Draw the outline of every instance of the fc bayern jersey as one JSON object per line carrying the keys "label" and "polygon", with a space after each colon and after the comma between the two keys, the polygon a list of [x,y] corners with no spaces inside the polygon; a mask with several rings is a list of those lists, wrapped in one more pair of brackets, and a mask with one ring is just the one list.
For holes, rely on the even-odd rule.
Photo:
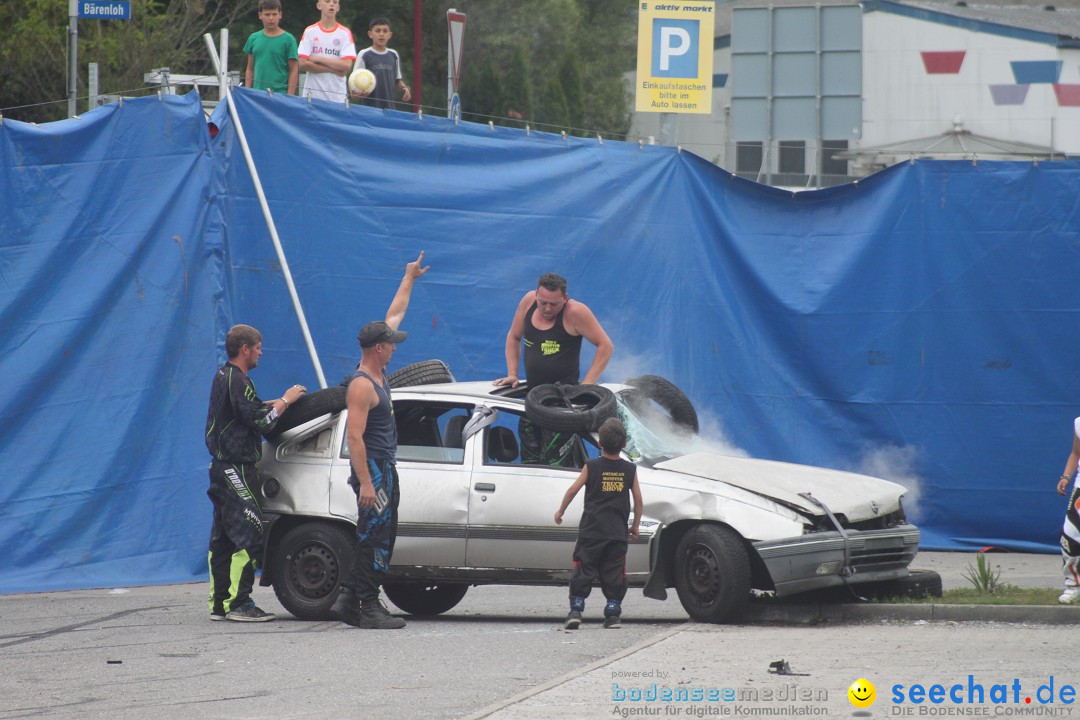
{"label": "fc bayern jersey", "polygon": [[[299,43],[298,57],[315,59],[324,57],[332,59],[355,60],[356,52],[351,31],[338,23],[329,31],[317,23],[306,28]],[[346,78],[331,72],[321,73],[307,72],[305,76],[303,92],[305,96],[337,102],[344,102],[347,96]]]}

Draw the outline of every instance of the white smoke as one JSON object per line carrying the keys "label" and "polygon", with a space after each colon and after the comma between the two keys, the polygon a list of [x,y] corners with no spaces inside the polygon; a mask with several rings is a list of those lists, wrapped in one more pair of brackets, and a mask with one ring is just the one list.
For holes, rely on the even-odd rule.
{"label": "white smoke", "polygon": [[868,448],[852,470],[855,472],[892,481],[905,487],[907,491],[904,495],[904,507],[908,520],[913,521],[919,520],[922,479],[913,469],[918,455],[918,448],[909,445],[903,446],[887,444],[880,446]]}

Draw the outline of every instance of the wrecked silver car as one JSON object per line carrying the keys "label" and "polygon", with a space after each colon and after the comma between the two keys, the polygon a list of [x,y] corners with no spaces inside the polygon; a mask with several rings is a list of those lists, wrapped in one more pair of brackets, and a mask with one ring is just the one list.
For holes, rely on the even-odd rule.
{"label": "wrecked silver car", "polygon": [[[781,597],[824,588],[903,579],[918,549],[919,530],[907,521],[900,501],[906,489],[889,481],[846,472],[718,454],[705,448],[697,436],[677,430],[662,412],[651,412],[637,388],[608,384],[628,433],[627,457],[638,465],[644,511],[639,539],[629,544],[627,578],[650,598],[664,599],[673,587],[686,611],[694,620],[718,623],[736,620],[755,589]],[[522,394],[478,382],[436,384],[394,389],[394,403],[399,435],[398,461],[401,489],[398,536],[385,591],[390,601],[410,614],[435,615],[455,607],[470,586],[484,584],[566,584],[569,579],[582,502],[573,503],[560,526],[551,517],[585,461],[600,454],[590,433],[576,435],[573,456],[566,468],[522,463],[519,429],[526,410]],[[356,512],[345,432],[345,411],[338,410],[311,419],[265,443],[259,495],[269,524],[262,584],[272,585],[283,607],[301,619],[324,619],[349,565]]]}

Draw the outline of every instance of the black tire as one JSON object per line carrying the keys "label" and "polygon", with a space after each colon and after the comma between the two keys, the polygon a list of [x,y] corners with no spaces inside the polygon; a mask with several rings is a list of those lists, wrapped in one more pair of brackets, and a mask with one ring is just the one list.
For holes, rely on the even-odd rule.
{"label": "black tire", "polygon": [[287,532],[278,545],[273,558],[273,584],[275,593],[282,606],[295,617],[305,620],[321,620],[332,619],[329,611],[343,578],[353,563],[354,547],[352,533],[343,526],[321,522],[313,522],[298,526]]}
{"label": "black tire", "polygon": [[585,384],[573,385],[548,385],[537,386],[529,390],[525,402],[526,417],[533,423],[553,431],[578,433],[596,431],[603,422],[617,414],[615,396],[611,391],[601,386]]}
{"label": "black tire", "polygon": [[395,388],[456,382],[447,364],[440,360],[426,360],[405,366],[389,374],[387,379],[391,388]]}
{"label": "black tire", "polygon": [[278,420],[273,429],[264,436],[273,440],[285,432],[318,417],[339,412],[346,408],[346,388],[342,386],[336,386],[307,393],[290,405]]}
{"label": "black tire", "polygon": [[699,422],[697,413],[692,403],[686,395],[674,384],[662,377],[654,375],[646,375],[627,379],[624,384],[635,388],[666,411],[674,423],[695,433],[699,432]]}
{"label": "black tire", "polygon": [[452,583],[426,584],[417,583],[384,583],[383,588],[388,599],[402,611],[415,616],[434,616],[449,611],[461,601],[468,589],[468,584]]}
{"label": "black tire", "polygon": [[741,539],[734,531],[719,525],[699,524],[687,531],[680,541],[675,554],[675,583],[680,601],[691,618],[699,622],[718,623],[733,622],[740,617],[750,597],[751,587],[750,562],[746,548]]}

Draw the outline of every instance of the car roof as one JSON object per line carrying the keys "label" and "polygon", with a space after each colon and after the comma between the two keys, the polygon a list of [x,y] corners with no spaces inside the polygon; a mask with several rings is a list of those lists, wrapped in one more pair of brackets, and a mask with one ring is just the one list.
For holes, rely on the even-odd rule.
{"label": "car roof", "polygon": [[[393,394],[404,393],[423,395],[434,395],[453,396],[474,401],[484,399],[496,399],[522,405],[529,388],[525,383],[515,388],[496,387],[489,381],[467,381],[446,383],[397,387],[393,389]],[[625,387],[618,384],[604,384],[603,386],[615,393]]]}

